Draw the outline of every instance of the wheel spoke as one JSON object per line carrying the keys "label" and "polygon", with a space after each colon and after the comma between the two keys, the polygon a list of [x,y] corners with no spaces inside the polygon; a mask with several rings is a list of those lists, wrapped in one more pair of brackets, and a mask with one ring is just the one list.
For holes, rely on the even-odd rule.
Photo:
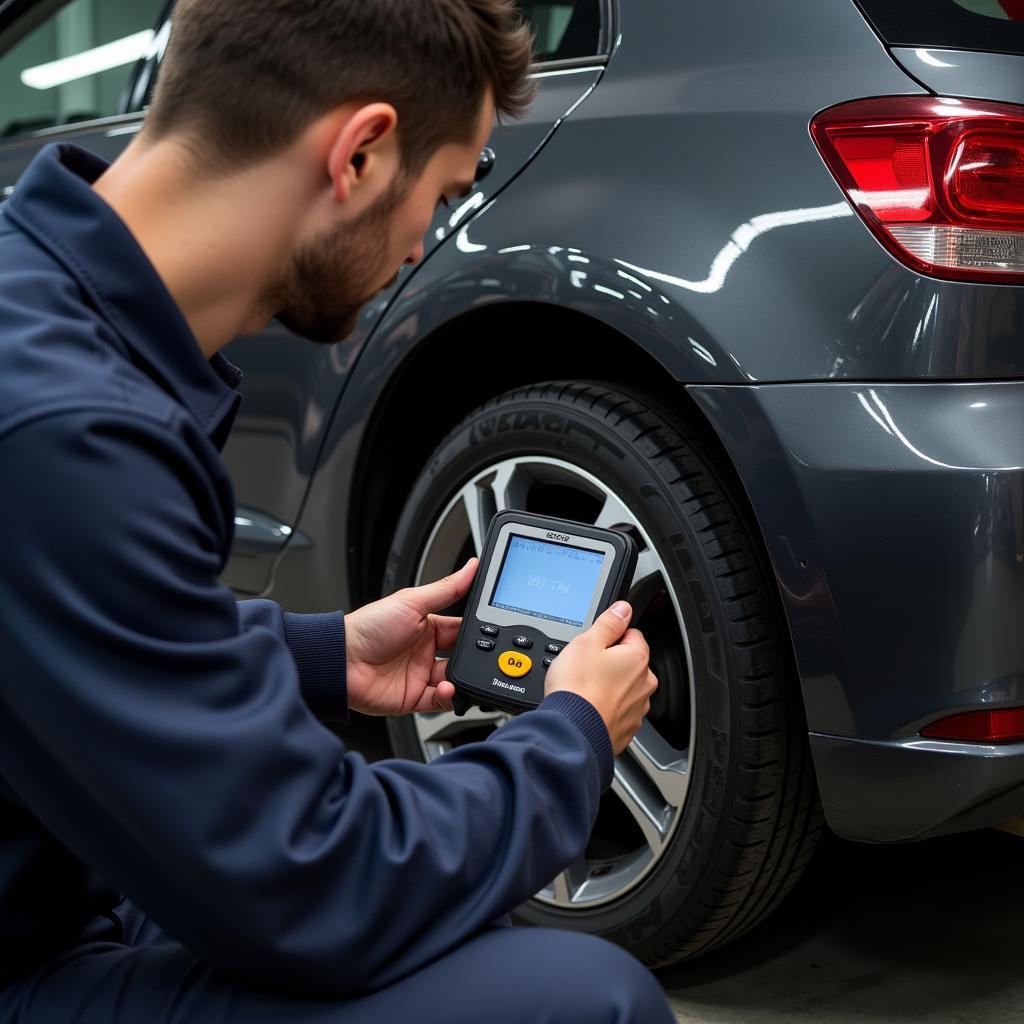
{"label": "wheel spoke", "polygon": [[621,800],[639,827],[647,845],[654,854],[658,854],[667,841],[671,819],[671,807],[667,806],[660,793],[647,774],[632,757],[623,756],[616,759],[612,790]]}
{"label": "wheel spoke", "polygon": [[672,747],[649,721],[645,720],[629,746],[628,753],[654,785],[667,805],[673,809],[681,807],[685,799],[688,783],[687,755],[685,751],[679,751]]}
{"label": "wheel spoke", "polygon": [[483,540],[487,526],[495,511],[492,492],[490,488],[480,486],[479,481],[474,481],[462,488],[460,498],[464,506],[466,516],[469,526],[474,552],[479,556],[482,550]]}
{"label": "wheel spoke", "polygon": [[636,518],[628,509],[615,495],[607,493],[603,506],[596,519],[594,525],[598,527],[609,529],[636,525]]}
{"label": "wheel spoke", "polygon": [[558,874],[553,880],[551,884],[554,899],[556,903],[566,906],[570,905],[588,879],[588,868],[585,860],[580,859]]}
{"label": "wheel spoke", "polygon": [[510,460],[499,464],[490,484],[497,512],[509,509],[525,510],[529,486],[529,480],[527,472],[518,462]]}
{"label": "wheel spoke", "polygon": [[475,513],[478,519],[483,519],[483,510],[473,511],[480,503],[477,495],[470,493],[471,488],[467,487],[456,495],[442,514],[427,539],[414,580],[414,585],[420,585],[443,577],[459,565],[467,542],[468,525]]}
{"label": "wheel spoke", "polygon": [[452,711],[432,713],[419,713],[413,716],[419,738],[424,744],[435,744],[450,741],[461,733],[484,724],[492,724],[496,727],[507,721],[509,716],[503,711],[484,711],[474,706],[469,709],[464,716],[459,717]]}
{"label": "wheel spoke", "polygon": [[632,583],[632,588],[638,587],[656,576],[664,577],[664,566],[658,555],[651,548],[645,548],[639,555]]}

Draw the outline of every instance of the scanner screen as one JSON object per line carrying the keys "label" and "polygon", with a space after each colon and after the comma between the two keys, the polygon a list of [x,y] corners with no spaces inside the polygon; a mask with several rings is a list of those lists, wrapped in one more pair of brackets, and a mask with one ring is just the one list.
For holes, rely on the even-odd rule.
{"label": "scanner screen", "polygon": [[490,603],[493,607],[581,627],[591,606],[606,555],[602,552],[565,544],[557,544],[513,534],[510,538]]}

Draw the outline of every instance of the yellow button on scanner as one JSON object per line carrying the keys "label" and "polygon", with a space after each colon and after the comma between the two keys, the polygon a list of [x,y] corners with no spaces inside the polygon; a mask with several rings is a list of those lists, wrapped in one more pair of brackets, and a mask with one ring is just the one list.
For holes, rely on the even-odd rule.
{"label": "yellow button on scanner", "polygon": [[524,676],[532,670],[532,659],[519,651],[506,651],[498,657],[498,669],[507,676],[517,678]]}

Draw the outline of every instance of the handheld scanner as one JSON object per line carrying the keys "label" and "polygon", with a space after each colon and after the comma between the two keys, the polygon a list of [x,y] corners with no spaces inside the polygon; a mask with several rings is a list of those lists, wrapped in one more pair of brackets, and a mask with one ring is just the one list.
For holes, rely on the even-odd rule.
{"label": "handheld scanner", "polygon": [[546,671],[568,643],[591,626],[600,614],[628,593],[635,571],[639,549],[630,535],[581,523],[515,511],[502,511],[492,519],[484,541],[480,564],[468,598],[462,625],[448,666],[447,677],[456,687],[455,712],[462,715],[472,704],[516,713],[534,708],[543,700]]}

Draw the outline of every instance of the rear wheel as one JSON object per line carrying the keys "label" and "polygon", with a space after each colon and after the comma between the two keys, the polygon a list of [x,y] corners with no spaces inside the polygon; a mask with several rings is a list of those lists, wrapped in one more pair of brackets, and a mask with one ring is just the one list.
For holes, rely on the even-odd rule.
{"label": "rear wheel", "polygon": [[[680,419],[641,396],[603,385],[562,382],[516,390],[486,404],[460,423],[441,444],[411,491],[397,527],[385,579],[386,591],[443,577],[479,550],[487,524],[496,511],[513,508],[627,530],[642,551],[629,597],[652,652],[652,668],[661,683],[644,726],[618,762],[585,853],[517,912],[523,922],[589,931],[619,942],[652,966],[673,962],[733,939],[755,925],[781,901],[808,862],[822,827],[799,694],[757,537],[710,453]],[[395,754],[428,761],[456,746],[485,738],[506,716],[475,709],[463,719],[444,712],[388,721]]]}

